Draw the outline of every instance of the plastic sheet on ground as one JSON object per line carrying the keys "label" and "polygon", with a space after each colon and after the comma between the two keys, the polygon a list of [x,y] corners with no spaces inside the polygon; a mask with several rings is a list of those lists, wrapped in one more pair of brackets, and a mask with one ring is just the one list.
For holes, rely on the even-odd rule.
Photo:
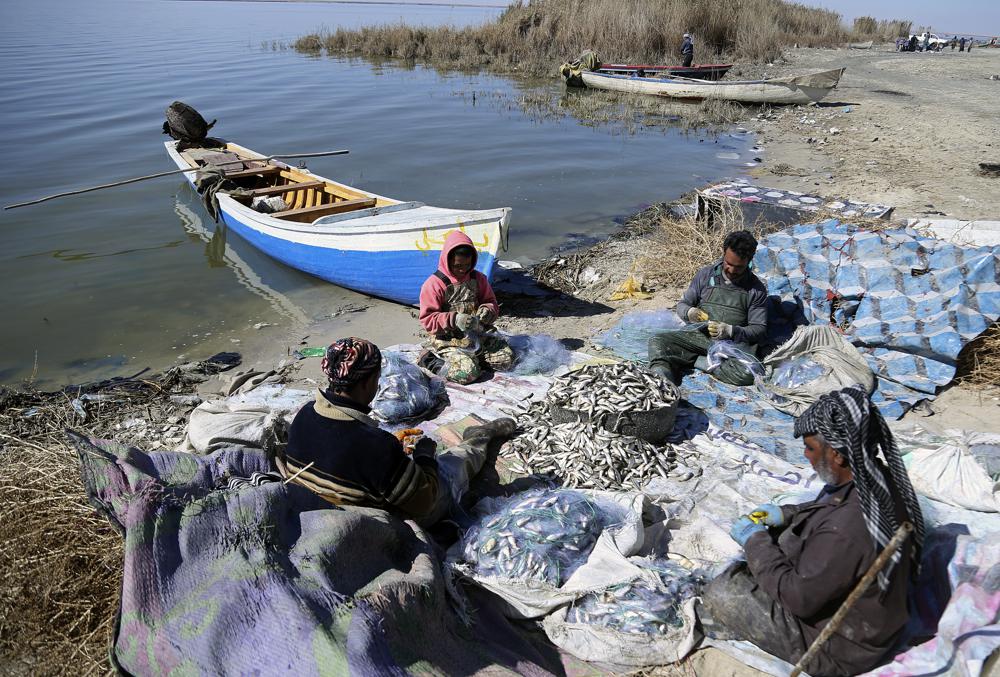
{"label": "plastic sheet on ground", "polygon": [[130,674],[216,674],[222,665],[230,675],[279,670],[298,675],[497,674],[498,670],[527,675],[549,674],[559,669],[550,653],[545,657],[490,608],[478,605],[473,625],[462,626],[433,544],[415,523],[386,518],[384,511],[362,508],[337,509],[302,487],[275,482],[224,489],[226,478],[270,470],[264,452],[228,448],[203,457],[179,452],[149,452],[72,436],[81,459],[84,484],[90,500],[123,532],[125,557],[120,622],[115,631],[113,657],[120,670]]}
{"label": "plastic sheet on ground", "polygon": [[959,351],[1000,316],[1000,252],[994,247],[963,246],[922,236],[912,229],[875,232],[832,220],[817,224],[797,225],[762,239],[753,263],[771,295],[779,297],[786,308],[794,309],[809,323],[834,323],[844,329],[849,340],[860,348],[879,380],[874,400],[887,418],[898,418],[917,401],[933,398],[937,388],[953,380]]}

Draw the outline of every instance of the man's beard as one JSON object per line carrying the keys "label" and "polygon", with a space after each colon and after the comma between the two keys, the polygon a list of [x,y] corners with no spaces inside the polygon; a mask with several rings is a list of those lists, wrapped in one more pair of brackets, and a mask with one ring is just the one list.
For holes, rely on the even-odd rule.
{"label": "man's beard", "polygon": [[837,485],[837,476],[828,457],[822,456],[817,462],[814,469],[821,481],[828,485]]}

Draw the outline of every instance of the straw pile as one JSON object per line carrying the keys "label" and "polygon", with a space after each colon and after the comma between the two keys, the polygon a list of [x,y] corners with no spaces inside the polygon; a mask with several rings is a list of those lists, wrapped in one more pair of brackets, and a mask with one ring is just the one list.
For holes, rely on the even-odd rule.
{"label": "straw pile", "polygon": [[985,332],[965,346],[959,356],[959,363],[956,378],[960,383],[977,387],[1000,387],[1000,322],[994,322]]}
{"label": "straw pile", "polygon": [[[183,378],[174,372],[153,380],[120,379],[51,393],[0,389],[0,607],[0,665],[14,674],[95,674],[111,672],[108,653],[120,597],[123,564],[122,539],[110,523],[88,503],[81,481],[77,453],[69,444],[64,431],[68,426],[88,436],[132,442],[120,422],[137,417],[152,422],[177,410],[169,398],[173,389],[183,386]],[[85,393],[100,397],[73,406],[73,400]]]}

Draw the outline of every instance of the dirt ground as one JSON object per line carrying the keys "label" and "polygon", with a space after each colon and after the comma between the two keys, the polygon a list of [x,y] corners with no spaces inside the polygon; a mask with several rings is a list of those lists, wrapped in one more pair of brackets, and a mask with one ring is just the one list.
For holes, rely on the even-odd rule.
{"label": "dirt ground", "polygon": [[775,76],[843,67],[847,69],[838,87],[817,106],[774,109],[771,116],[750,120],[746,126],[756,133],[765,150],[765,163],[753,174],[765,185],[894,205],[898,216],[945,216],[963,219],[1000,219],[1000,178],[978,175],[979,162],[1000,162],[1000,79],[990,80],[990,76],[1000,77],[1000,49],[976,49],[969,53],[948,50],[929,53],[897,53],[891,44],[868,50],[797,49],[787,52],[787,62],[764,69],[767,75]]}

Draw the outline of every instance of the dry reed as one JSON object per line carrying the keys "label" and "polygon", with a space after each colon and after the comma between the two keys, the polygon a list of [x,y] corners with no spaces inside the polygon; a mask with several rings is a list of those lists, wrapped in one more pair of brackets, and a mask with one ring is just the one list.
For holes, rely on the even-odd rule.
{"label": "dry reed", "polygon": [[82,484],[77,453],[69,444],[64,430],[71,427],[84,434],[100,438],[123,437],[117,427],[125,418],[151,418],[169,407],[170,385],[177,385],[177,373],[154,381],[122,380],[93,385],[85,390],[102,396],[87,403],[84,421],[71,403],[83,390],[41,393],[30,390],[18,392],[0,388],[0,579],[0,663],[13,674],[97,674],[111,672],[108,654],[120,598],[123,562],[122,539],[112,525],[89,504]]}
{"label": "dry reed", "polygon": [[836,12],[778,0],[667,0],[659,3],[646,0],[536,0],[512,4],[495,21],[468,28],[443,27],[427,28],[396,24],[317,32],[299,38],[292,46],[302,52],[362,56],[370,59],[391,58],[415,61],[461,69],[482,68],[503,72],[553,73],[560,63],[574,58],[586,49],[592,49],[607,60],[654,63],[676,62],[685,31],[696,35],[697,60],[707,62],[722,55],[743,61],[764,62],[779,58],[785,45],[831,46],[843,43],[849,36]]}
{"label": "dry reed", "polygon": [[912,22],[904,19],[886,20],[878,20],[869,16],[863,16],[854,18],[853,31],[854,37],[858,39],[862,38],[885,41],[891,41],[901,37],[908,37],[911,31]]}
{"label": "dry reed", "polygon": [[959,356],[958,369],[956,375],[956,380],[963,384],[978,387],[1000,387],[1000,322],[994,322],[985,332],[965,346]]}

